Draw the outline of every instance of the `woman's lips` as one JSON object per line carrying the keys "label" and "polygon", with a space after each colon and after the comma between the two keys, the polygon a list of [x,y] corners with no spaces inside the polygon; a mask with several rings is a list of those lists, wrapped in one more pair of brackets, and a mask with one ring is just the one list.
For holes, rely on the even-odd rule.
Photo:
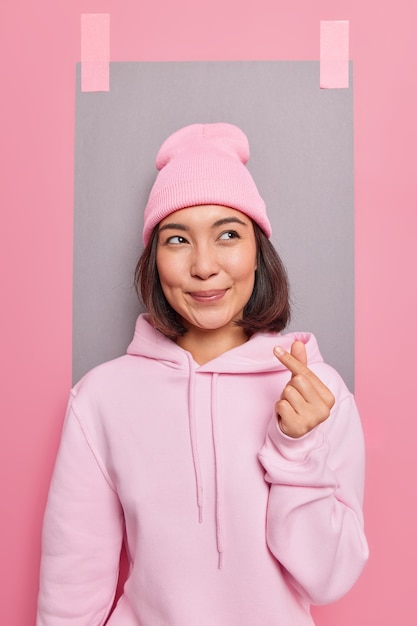
{"label": "woman's lips", "polygon": [[212,290],[202,291],[188,292],[191,297],[195,300],[199,302],[206,303],[210,303],[215,302],[221,299],[226,293],[227,289],[223,289],[221,290]]}

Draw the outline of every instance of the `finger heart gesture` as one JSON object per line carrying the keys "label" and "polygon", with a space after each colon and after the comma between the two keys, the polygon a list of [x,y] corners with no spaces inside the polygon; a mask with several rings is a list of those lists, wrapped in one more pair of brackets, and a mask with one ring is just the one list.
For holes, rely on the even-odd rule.
{"label": "finger heart gesture", "polygon": [[286,352],[279,346],[274,347],[274,353],[277,358],[292,374],[291,378],[285,387],[279,400],[275,405],[279,426],[282,432],[290,437],[297,438],[303,436],[328,418],[335,399],[331,391],[307,366],[307,360],[306,347],[302,341],[298,340],[293,342],[290,353]]}

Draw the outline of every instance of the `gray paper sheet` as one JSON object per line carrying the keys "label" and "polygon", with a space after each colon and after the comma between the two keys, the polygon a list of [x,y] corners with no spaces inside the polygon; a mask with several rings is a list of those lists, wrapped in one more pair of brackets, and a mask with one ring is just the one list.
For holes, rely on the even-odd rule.
{"label": "gray paper sheet", "polygon": [[73,377],[75,382],[93,366],[124,353],[133,333],[135,320],[140,308],[133,287],[133,272],[142,248],[141,235],[144,205],[156,175],[154,162],[159,146],[170,133],[187,124],[223,121],[237,124],[247,134],[252,152],[248,166],[266,203],[273,229],[272,239],[288,270],[292,292],[292,320],[289,330],[312,331],[317,337],[323,357],[339,371],[352,390],[354,379],[354,282],[353,89],[319,90],[319,62],[279,62],[251,61],[247,62],[183,62],[111,63],[110,92],[80,92],[80,65],[77,71],[75,157],[73,336]]}

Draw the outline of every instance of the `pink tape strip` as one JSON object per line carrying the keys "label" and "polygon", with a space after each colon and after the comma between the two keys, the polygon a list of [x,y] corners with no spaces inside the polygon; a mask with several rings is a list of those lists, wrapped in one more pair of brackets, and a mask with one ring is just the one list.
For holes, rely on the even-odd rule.
{"label": "pink tape strip", "polygon": [[86,92],[99,91],[109,91],[110,34],[110,14],[81,14],[81,90]]}
{"label": "pink tape strip", "polygon": [[320,21],[320,88],[349,88],[349,21]]}

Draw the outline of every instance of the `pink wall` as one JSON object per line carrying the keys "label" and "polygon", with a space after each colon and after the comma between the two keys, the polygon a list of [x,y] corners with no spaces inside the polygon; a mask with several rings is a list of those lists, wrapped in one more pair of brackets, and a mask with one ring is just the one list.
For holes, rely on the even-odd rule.
{"label": "pink wall", "polygon": [[417,334],[413,330],[416,314],[417,184],[415,149],[417,142],[417,46],[414,26],[417,15],[414,0],[291,0],[260,0],[246,4],[240,0],[165,0],[142,3],[135,0],[47,0],[6,2],[0,25],[2,72],[2,119],[7,148],[2,138],[1,231],[1,344],[2,372],[0,453],[1,473],[1,547],[0,624],[27,626],[34,625],[41,521],[49,478],[70,384],[71,356],[71,294],[74,100],[74,63],[80,59],[80,13],[111,13],[111,59],[115,61],[168,60],[314,60],[319,58],[319,20],[346,19],[350,21],[350,57],[354,60],[356,216],[356,391],[368,438],[366,517],[372,558],[356,588],[342,602],[316,610],[317,625],[415,626],[417,622],[415,567],[417,556],[415,496],[414,482],[417,475],[415,385]]}

